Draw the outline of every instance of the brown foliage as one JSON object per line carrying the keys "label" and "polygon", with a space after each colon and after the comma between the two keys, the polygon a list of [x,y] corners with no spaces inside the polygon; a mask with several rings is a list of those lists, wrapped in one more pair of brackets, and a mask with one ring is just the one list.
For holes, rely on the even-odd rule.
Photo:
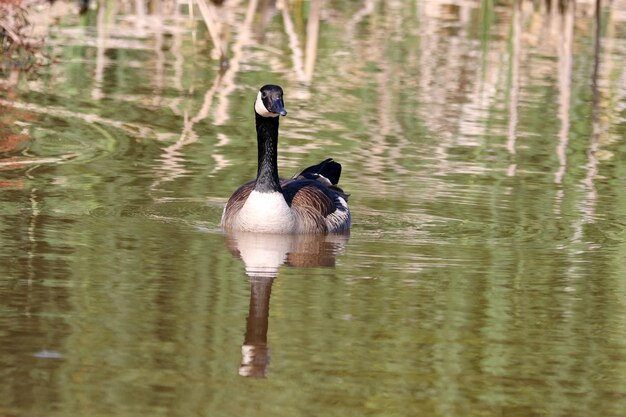
{"label": "brown foliage", "polygon": [[26,9],[22,4],[22,0],[0,0],[0,73],[12,69],[17,69],[28,70],[33,68],[37,61],[36,56],[41,45],[39,41],[32,39],[29,33],[31,28]]}

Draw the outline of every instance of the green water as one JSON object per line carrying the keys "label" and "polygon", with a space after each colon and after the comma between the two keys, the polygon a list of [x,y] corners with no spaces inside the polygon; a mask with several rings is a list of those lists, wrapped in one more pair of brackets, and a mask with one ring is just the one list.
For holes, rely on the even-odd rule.
{"label": "green water", "polygon": [[[626,6],[619,2],[603,9],[598,50],[593,5],[582,4],[560,11],[530,4],[430,1],[420,2],[324,2],[320,9],[308,2],[289,2],[289,10],[277,10],[268,2],[214,7],[229,64],[221,66],[211,39],[201,21],[191,22],[183,6],[173,17],[168,10],[147,10],[143,22],[126,3],[110,2],[84,16],[63,15],[49,28],[45,51],[52,63],[2,86],[0,98],[0,416],[625,416],[626,404]],[[222,208],[232,191],[256,173],[256,150],[252,106],[258,87],[269,82],[283,85],[288,116],[281,120],[279,167],[284,177],[330,156],[343,163],[342,186],[349,193],[354,225],[349,238],[225,237],[218,228]]]}

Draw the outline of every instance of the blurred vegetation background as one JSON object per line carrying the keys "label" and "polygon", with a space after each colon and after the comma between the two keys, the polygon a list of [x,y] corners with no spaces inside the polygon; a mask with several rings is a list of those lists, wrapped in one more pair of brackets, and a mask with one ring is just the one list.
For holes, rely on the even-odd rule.
{"label": "blurred vegetation background", "polygon": [[[249,1],[10,1],[0,0],[2,48],[0,79],[0,323],[0,380],[0,410],[12,415],[416,415],[481,415],[621,416],[626,408],[626,164],[626,4],[623,0],[563,2],[471,0]],[[332,268],[283,268],[273,286],[266,330],[272,357],[266,381],[260,385],[238,376],[252,295],[243,262],[232,255],[217,227],[223,204],[234,188],[254,176],[256,160],[252,103],[259,86],[270,81],[284,86],[289,116],[281,121],[280,169],[283,176],[330,156],[344,163],[342,185],[351,195],[354,231]]]}

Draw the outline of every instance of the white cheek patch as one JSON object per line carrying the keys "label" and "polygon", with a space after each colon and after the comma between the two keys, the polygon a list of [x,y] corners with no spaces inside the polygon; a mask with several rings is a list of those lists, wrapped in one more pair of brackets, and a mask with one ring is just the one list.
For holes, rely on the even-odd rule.
{"label": "white cheek patch", "polygon": [[255,112],[261,116],[264,117],[278,117],[279,115],[280,114],[273,113],[269,111],[268,111],[263,102],[261,92],[259,91],[257,98],[255,102]]}

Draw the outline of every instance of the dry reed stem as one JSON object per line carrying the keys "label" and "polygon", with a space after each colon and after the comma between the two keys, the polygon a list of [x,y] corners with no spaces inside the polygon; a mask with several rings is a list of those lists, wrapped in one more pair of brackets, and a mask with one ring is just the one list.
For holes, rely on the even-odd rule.
{"label": "dry reed stem", "polygon": [[217,17],[215,13],[210,4],[205,1],[207,0],[196,0],[199,9],[212,40],[215,46],[218,50],[220,55],[219,58],[223,60],[226,56],[225,49],[223,43],[220,39],[219,34],[217,29],[218,21]]}

